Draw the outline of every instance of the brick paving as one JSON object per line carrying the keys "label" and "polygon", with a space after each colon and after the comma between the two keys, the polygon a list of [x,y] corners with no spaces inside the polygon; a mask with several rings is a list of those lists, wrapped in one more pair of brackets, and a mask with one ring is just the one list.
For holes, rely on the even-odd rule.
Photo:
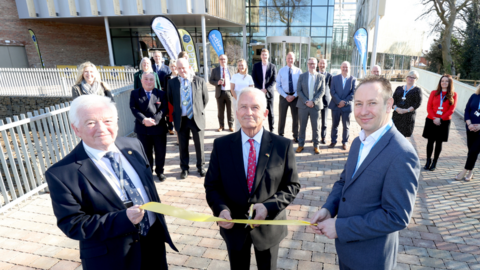
{"label": "brick paving", "polygon": [[[467,152],[464,124],[460,116],[455,114],[452,121],[449,142],[445,144],[435,172],[422,171],[419,189],[414,214],[409,227],[401,232],[397,269],[480,269],[480,189],[475,178],[471,183],[454,181],[453,177],[463,168]],[[16,210],[0,216],[0,269],[81,269],[77,241],[69,239],[56,227],[49,194],[41,194],[28,201]],[[297,156],[298,171],[302,188],[295,201],[288,208],[288,218],[307,220],[323,205],[332,187],[342,170],[348,153],[340,149],[340,145],[333,149],[328,149],[322,144],[320,155],[313,155],[313,147],[310,141],[312,132],[308,127],[306,149]],[[180,252],[175,252],[167,247],[170,269],[229,269],[226,247],[219,233],[217,225],[213,223],[196,223],[170,217],[166,218],[172,238]],[[279,269],[339,269],[333,240],[315,234],[307,227],[291,226],[287,237],[281,242],[278,263]],[[186,180],[179,180],[180,173],[178,151],[175,136],[169,136],[167,149],[166,182],[155,184],[163,202],[193,211],[212,214],[204,198],[203,178],[199,178],[193,165],[191,169],[192,174]],[[218,126],[213,88],[210,88],[210,101],[207,108],[207,129],[205,135],[206,162],[208,162],[214,139],[227,133],[214,131]],[[419,110],[415,129],[411,142],[416,147],[423,166],[426,156],[426,140],[421,137],[425,118],[427,96]],[[352,118],[351,141],[357,136],[360,128]],[[287,119],[285,136],[291,137],[291,119]],[[190,147],[191,159],[190,164],[195,164],[193,142]],[[256,269],[254,256],[251,269]],[[327,133],[327,143],[331,142]]]}

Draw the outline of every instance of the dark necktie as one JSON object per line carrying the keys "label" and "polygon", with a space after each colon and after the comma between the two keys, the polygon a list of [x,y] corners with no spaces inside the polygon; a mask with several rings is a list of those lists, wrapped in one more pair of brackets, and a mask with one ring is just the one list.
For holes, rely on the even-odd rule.
{"label": "dark necktie", "polygon": [[[126,173],[125,170],[120,171],[118,162],[115,160],[113,152],[108,152],[104,155],[110,162],[113,169],[118,178],[120,179],[120,175],[119,172],[123,174],[123,178],[125,181],[125,187],[124,185],[125,192],[129,200],[130,200],[136,205],[143,205],[144,203],[143,199],[130,178]],[[145,212],[144,216],[139,224],[140,228],[140,235],[146,236],[150,227],[150,225],[147,212]]]}
{"label": "dark necktie", "polygon": [[147,97],[149,100],[151,96],[151,92],[146,92],[147,93]]}
{"label": "dark necktie", "polygon": [[251,193],[255,176],[256,168],[256,151],[254,145],[254,140],[249,138],[248,142],[250,143],[250,147],[248,159],[247,178],[247,182],[249,193]]}
{"label": "dark necktie", "polygon": [[289,68],[289,74],[288,78],[289,82],[289,91],[288,95],[293,95],[294,93],[293,83],[292,74],[292,70],[293,69]]}

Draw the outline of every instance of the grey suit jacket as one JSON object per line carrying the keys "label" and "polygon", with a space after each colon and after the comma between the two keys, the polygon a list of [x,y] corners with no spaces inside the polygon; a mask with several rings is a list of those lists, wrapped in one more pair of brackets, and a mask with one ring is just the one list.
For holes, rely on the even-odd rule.
{"label": "grey suit jacket", "polygon": [[419,160],[414,148],[393,125],[376,143],[353,177],[359,155],[359,150],[361,143],[358,137],[353,141],[346,164],[339,180],[335,183],[329,196],[323,207],[329,210],[333,217],[337,216],[336,225],[336,230],[338,237],[335,241],[338,256],[344,265],[353,269],[367,269],[371,270],[382,269],[391,269],[395,268],[399,240],[398,231],[406,228],[412,215],[417,191],[420,168]]}
{"label": "grey suit jacket", "polygon": [[[354,92],[356,87],[356,78],[352,76],[349,77],[346,82],[343,88],[343,78],[341,74],[333,76],[330,88],[331,98],[332,98],[328,107],[333,110],[341,110],[347,112],[351,112],[352,110]],[[343,99],[346,103],[346,106],[339,108],[337,106]]]}
{"label": "grey suit jacket", "polygon": [[330,90],[331,86],[332,76],[330,73],[326,72],[323,74],[325,77],[324,81],[325,83],[325,93],[323,97],[323,100],[324,108],[327,108],[331,99],[331,95]]}
{"label": "grey suit jacket", "polygon": [[[308,95],[309,97],[309,88],[308,84],[309,78],[309,71],[301,74],[298,80],[297,87],[297,94],[298,98],[296,107],[300,109],[304,109],[308,107],[304,104],[309,100]],[[314,107],[317,111],[323,109],[323,103],[322,99],[325,92],[325,85],[324,81],[325,77],[317,72],[315,79],[313,100],[314,104]]]}
{"label": "grey suit jacket", "polygon": [[[221,87],[221,85],[218,85],[218,81],[222,78],[222,75],[220,71],[220,67],[216,67],[218,68],[213,69],[211,74],[209,78],[209,83],[215,86],[215,98],[219,98],[222,90]],[[227,66],[228,70],[230,74],[230,82],[231,80],[231,76],[232,78],[235,73],[235,71],[233,67],[229,66]]]}
{"label": "grey suit jacket", "polygon": [[[205,117],[204,112],[209,99],[207,85],[203,78],[194,75],[192,82],[193,111],[193,118],[197,126],[201,130],[205,130]],[[173,115],[174,125],[176,130],[180,130],[181,125],[182,113],[180,81],[180,78],[175,78],[168,81],[167,94],[168,101],[172,104],[174,108]]]}

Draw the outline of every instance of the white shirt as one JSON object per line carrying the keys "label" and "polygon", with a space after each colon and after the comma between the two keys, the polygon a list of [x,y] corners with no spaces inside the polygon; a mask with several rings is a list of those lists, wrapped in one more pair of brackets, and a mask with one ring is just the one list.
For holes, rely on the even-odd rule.
{"label": "white shirt", "polygon": [[231,83],[235,84],[235,89],[233,89],[237,92],[239,92],[245,88],[251,86],[249,85],[254,85],[254,83],[252,77],[248,74],[244,75],[244,74],[243,74],[238,73],[234,74],[231,80]]}
{"label": "white shirt", "polygon": [[225,67],[220,66],[220,75],[222,79],[223,77],[223,72],[225,72],[225,86],[223,86],[222,84],[221,89],[225,91],[230,90],[230,82],[231,76],[229,72],[228,67],[224,68]]}
{"label": "white shirt", "polygon": [[254,144],[256,155],[256,164],[258,164],[258,160],[263,132],[263,128],[252,138],[245,134],[243,130],[241,130],[241,137],[242,143],[243,157],[245,173],[245,176],[248,177],[248,172],[247,174],[248,167],[248,163],[250,148],[250,144],[247,140],[252,139],[254,140]]}
{"label": "white shirt", "polygon": [[179,76],[178,78],[179,78],[181,86],[180,87],[181,104],[182,110],[182,116],[187,116],[187,106],[189,105],[183,105],[183,101],[186,100],[185,95],[184,89],[185,81],[187,82],[189,90],[190,99],[192,103],[192,108],[193,106],[193,96],[192,92],[193,92],[191,85],[191,81],[182,77]]}
{"label": "white shirt", "polygon": [[344,89],[345,87],[346,82],[348,78],[349,77],[343,77],[343,76],[342,74],[342,78],[343,82],[342,80],[343,86]]}
{"label": "white shirt", "polygon": [[[108,182],[112,188],[122,201],[128,200],[127,199],[122,192],[120,184],[120,181],[111,165],[110,160],[104,156],[108,151],[99,150],[92,148],[87,145],[82,141],[84,147],[88,154],[94,158],[92,160],[97,167]],[[118,153],[121,159],[121,164],[124,170],[130,178],[143,200],[145,204],[146,203],[150,202],[149,198],[146,192],[142,182],[140,178],[135,170],[132,166],[117,147],[113,143],[110,147],[109,151],[113,152],[116,160],[117,160]],[[153,225],[155,218],[155,214],[147,210],[148,218],[149,216],[150,225]],[[104,170],[108,168],[108,172]],[[97,179],[96,181],[102,181]]]}
{"label": "white shirt", "polygon": [[389,122],[370,135],[370,136],[366,137],[365,131],[362,129],[359,134],[359,138],[363,146],[361,153],[360,152],[359,157],[355,171],[356,172],[370,152],[373,147],[380,138],[384,135],[384,131],[386,130],[387,126],[392,126],[394,121],[390,120]]}
{"label": "white shirt", "polygon": [[311,102],[310,95],[314,96],[312,95],[315,93],[310,93],[310,89],[314,89],[310,87],[312,86],[310,85],[313,80],[314,85],[316,80],[316,75],[318,74],[315,70],[313,74],[309,72],[308,75],[309,73],[308,82],[309,98],[309,99]]}

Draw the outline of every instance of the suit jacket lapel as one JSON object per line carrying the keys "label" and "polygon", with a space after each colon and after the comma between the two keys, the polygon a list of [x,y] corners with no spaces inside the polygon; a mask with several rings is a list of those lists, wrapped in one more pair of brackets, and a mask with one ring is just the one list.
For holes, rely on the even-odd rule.
{"label": "suit jacket lapel", "polygon": [[124,204],[120,198],[116,193],[92,160],[88,156],[83,146],[83,142],[81,141],[75,150],[76,150],[76,163],[81,165],[79,169],[80,173],[84,175],[85,177],[90,183],[93,186],[108,200],[114,205],[119,208],[125,208]]}
{"label": "suit jacket lapel", "polygon": [[[358,169],[353,176],[351,181],[345,186],[344,190],[346,190],[361,174],[369,165],[381,152],[389,143],[390,140],[393,136],[394,129],[396,130],[394,126],[392,126],[389,131],[387,131],[373,147],[367,156],[363,161],[361,165]],[[356,151],[356,157],[355,155],[353,156],[358,158],[355,163],[355,167],[357,165],[358,159],[359,150]],[[355,169],[353,166],[353,170],[350,175],[352,174]],[[359,145],[358,149],[361,146]]]}
{"label": "suit jacket lapel", "polygon": [[269,132],[265,130],[262,137],[262,140],[259,153],[256,153],[259,155],[257,164],[256,169],[254,184],[252,191],[250,195],[253,195],[263,178],[265,172],[266,166],[267,165],[269,160],[269,156],[271,155],[273,145],[271,137]]}
{"label": "suit jacket lapel", "polygon": [[232,139],[232,143],[230,146],[232,152],[233,164],[236,164],[235,169],[235,175],[238,175],[240,180],[240,181],[233,184],[238,185],[238,189],[242,191],[242,193],[244,193],[246,197],[250,197],[249,196],[247,181],[247,177],[245,174],[244,166],[245,166],[243,158],[243,147],[241,137],[241,130],[237,132],[236,132],[234,137]]}
{"label": "suit jacket lapel", "polygon": [[197,80],[195,76],[194,76],[192,81],[191,83],[192,99],[192,104],[193,106],[195,99],[196,101],[196,89],[198,89],[196,83],[197,85]]}

